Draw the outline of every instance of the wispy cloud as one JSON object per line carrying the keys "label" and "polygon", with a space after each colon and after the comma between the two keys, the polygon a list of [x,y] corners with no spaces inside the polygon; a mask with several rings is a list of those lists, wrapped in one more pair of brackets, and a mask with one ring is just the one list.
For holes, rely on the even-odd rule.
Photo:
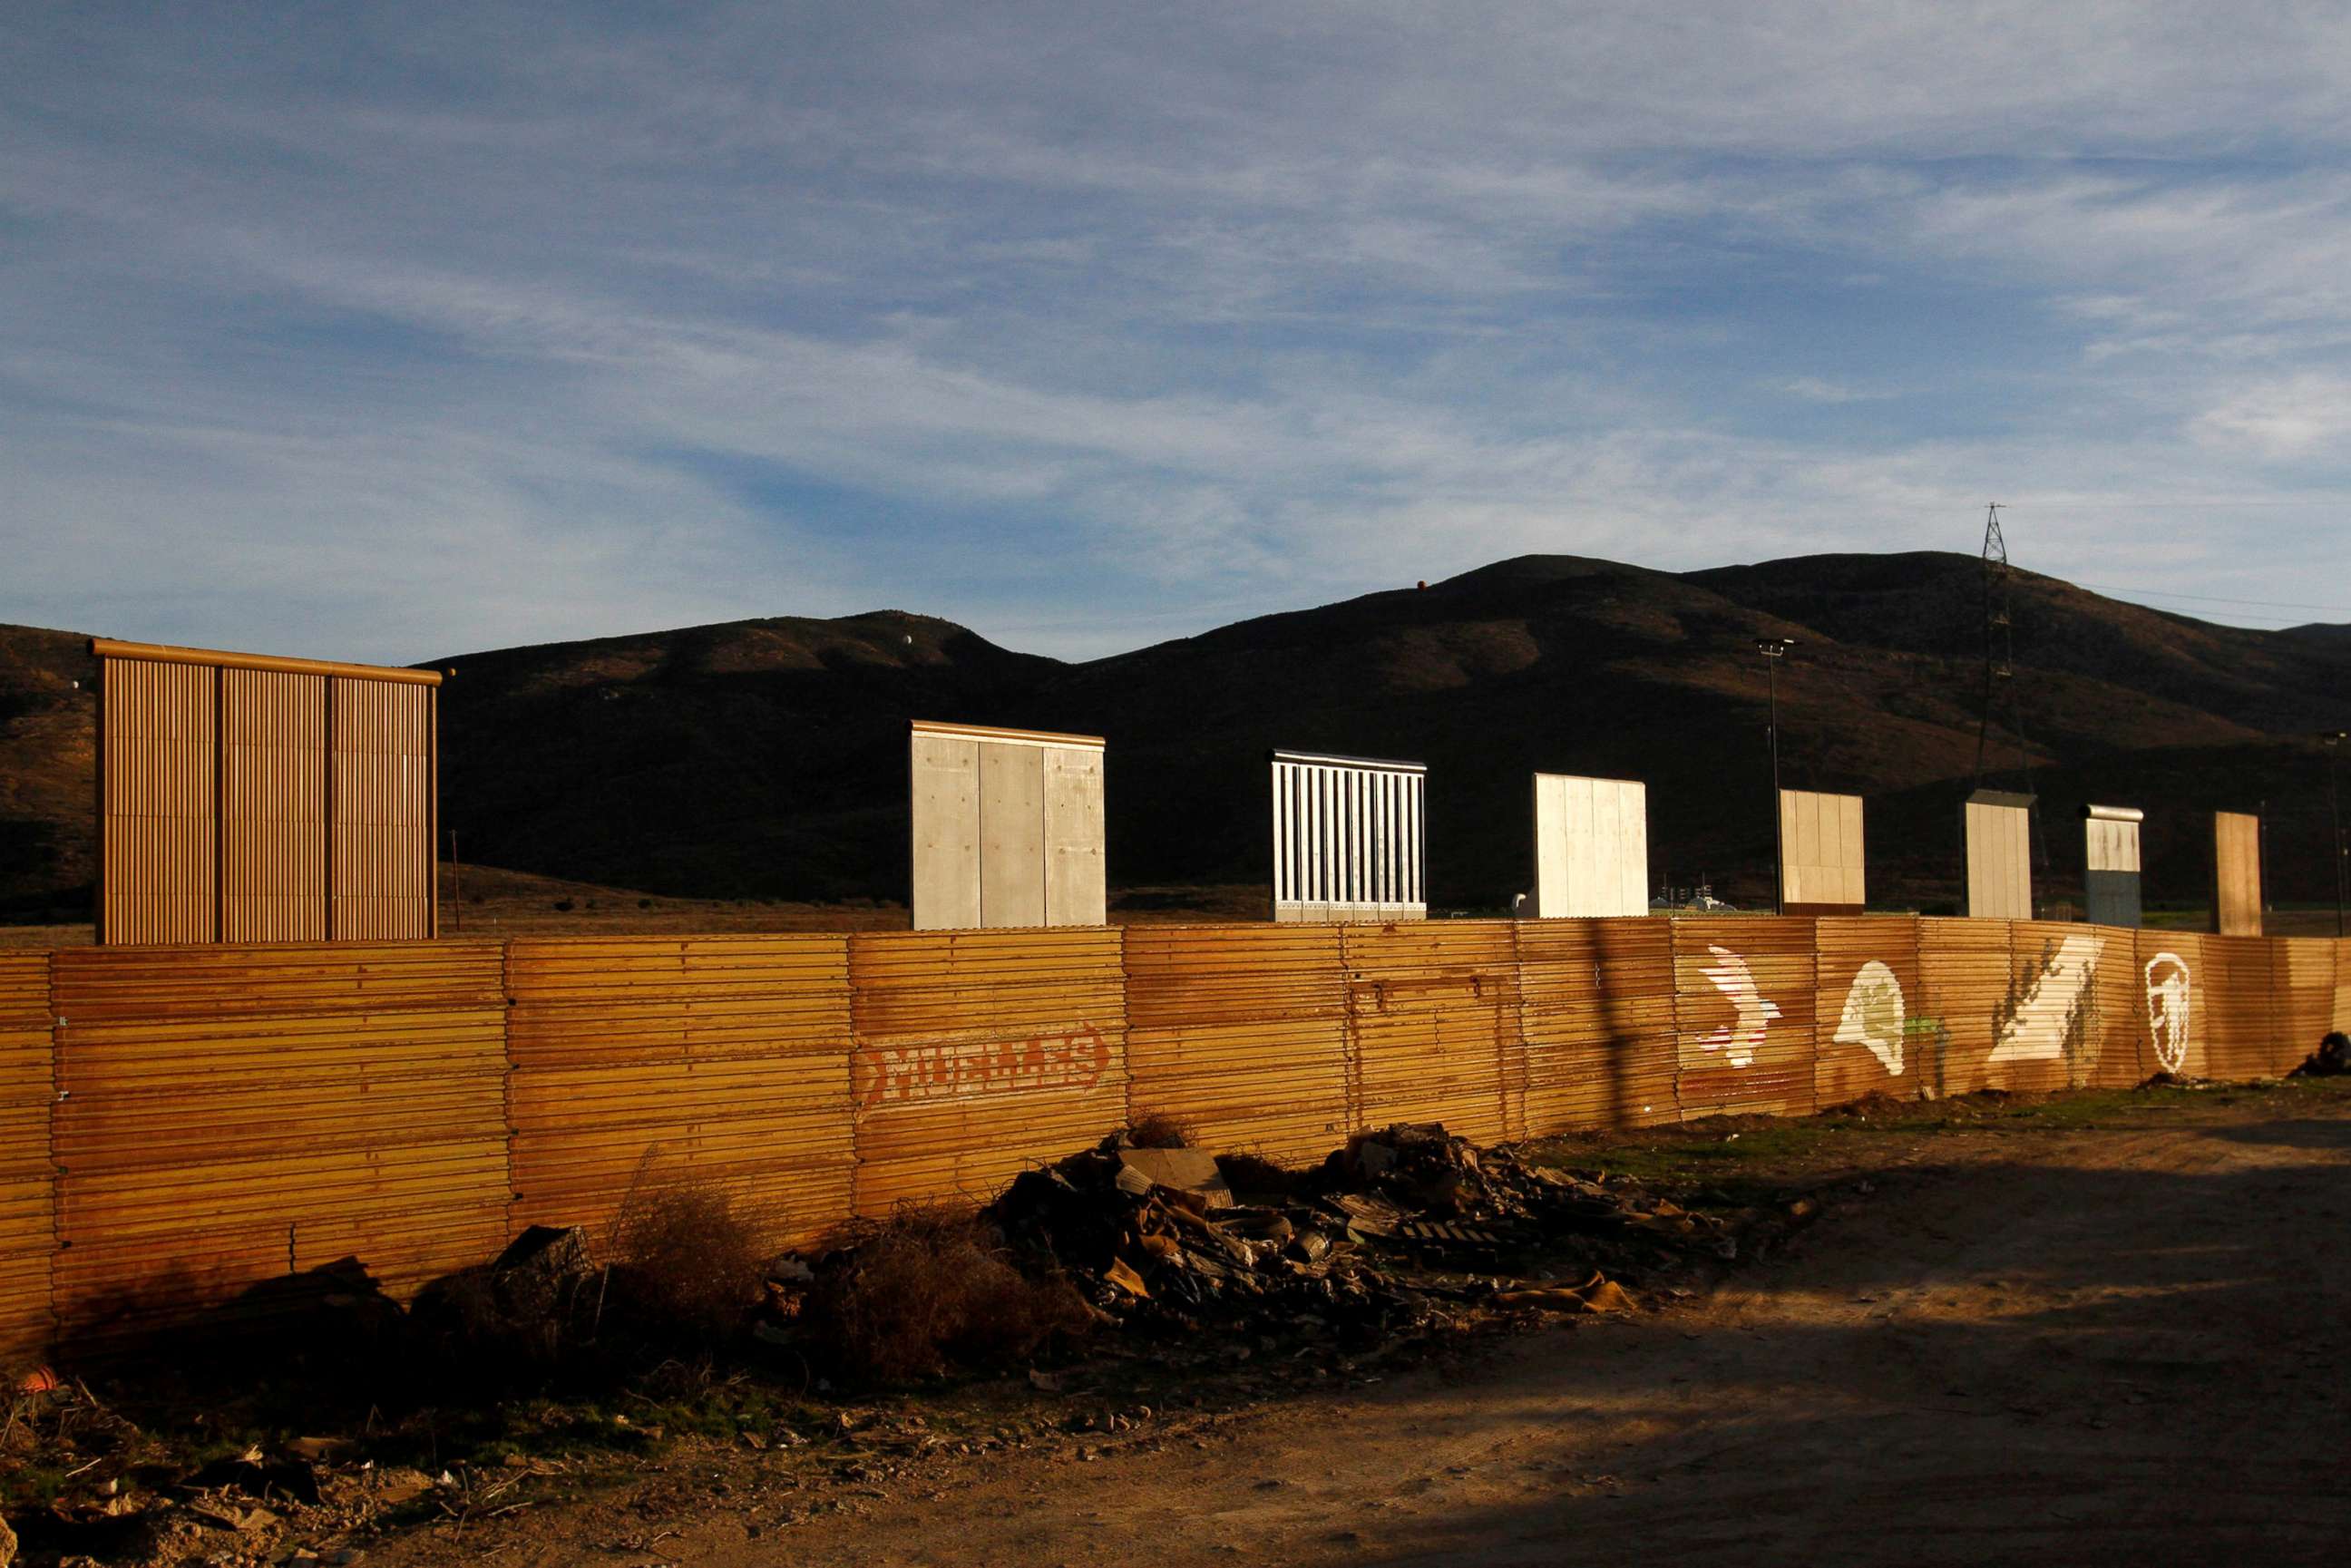
{"label": "wispy cloud", "polygon": [[536,12],[496,5],[316,8],[271,26],[203,24],[91,5],[18,19],[0,78],[0,618],[386,659],[748,614],[930,609],[1049,652],[1099,653],[1256,609],[1445,573],[1520,549],[1559,549],[1682,568],[1815,549],[1970,548],[1985,498],[2014,503],[2020,560],[2078,575],[2124,551],[2170,585],[2276,601],[2351,557],[2327,516],[2351,485],[2351,283],[2345,16],[2318,6],[2223,16],[2203,6],[1760,3],[1688,15],[1630,5],[1377,5],[1314,13],[897,5]]}

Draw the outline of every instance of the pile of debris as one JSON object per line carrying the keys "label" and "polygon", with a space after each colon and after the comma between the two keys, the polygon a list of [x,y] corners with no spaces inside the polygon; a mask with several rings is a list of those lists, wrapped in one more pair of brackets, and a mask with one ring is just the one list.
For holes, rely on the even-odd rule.
{"label": "pile of debris", "polygon": [[1018,1255],[1075,1279],[1098,1309],[1136,1327],[1193,1328],[1207,1323],[1329,1331],[1349,1348],[1364,1348],[1472,1308],[1613,1312],[1631,1311],[1635,1300],[1621,1281],[1645,1286],[1738,1250],[1727,1223],[1650,1197],[1630,1181],[1583,1177],[1449,1135],[1441,1124],[1400,1124],[1354,1136],[1316,1170],[1293,1176],[1253,1158],[1220,1158],[1196,1149],[1134,1148],[1124,1135],[1017,1179],[987,1213]]}
{"label": "pile of debris", "polygon": [[2351,1037],[2340,1031],[2333,1031],[2325,1036],[2318,1049],[2293,1071],[2289,1076],[2308,1077],[2351,1075]]}

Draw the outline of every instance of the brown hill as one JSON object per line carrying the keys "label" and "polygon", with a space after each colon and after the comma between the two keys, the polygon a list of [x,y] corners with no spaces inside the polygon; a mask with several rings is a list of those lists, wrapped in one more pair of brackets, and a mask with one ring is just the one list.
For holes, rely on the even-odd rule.
{"label": "brown hill", "polygon": [[[1110,737],[1111,869],[1118,885],[1250,882],[1265,875],[1265,750],[1279,745],[1420,758],[1430,763],[1432,892],[1449,905],[1496,907],[1529,881],[1529,773],[1540,769],[1635,776],[1650,781],[1654,874],[1685,883],[1705,875],[1742,902],[1766,896],[1771,836],[1760,634],[1800,639],[1781,674],[1783,780],[1869,795],[1875,900],[1937,907],[1955,897],[1958,801],[1973,780],[1980,684],[1980,568],[1970,556],[1818,556],[1677,575],[1573,557],[1521,557],[1435,584],[1275,616],[1075,665],[1008,652],[951,622],[889,611],[828,621],[778,619],[458,656],[444,696],[443,812],[468,860],[677,896],[902,897],[907,868],[904,721],[916,716],[1082,730]],[[2340,627],[2247,632],[2147,610],[2021,571],[2014,591],[2019,687],[2042,794],[2054,895],[2079,876],[2074,808],[2085,797],[2147,806],[2152,898],[2201,899],[2202,811],[2269,803],[2273,887],[2282,898],[2327,899],[2325,759],[2310,735],[2351,724],[2351,637]],[[15,847],[0,892],[23,906],[89,877],[89,706],[77,638],[22,631],[0,635],[0,846]],[[2015,741],[1996,732],[1993,756],[2012,785]]]}

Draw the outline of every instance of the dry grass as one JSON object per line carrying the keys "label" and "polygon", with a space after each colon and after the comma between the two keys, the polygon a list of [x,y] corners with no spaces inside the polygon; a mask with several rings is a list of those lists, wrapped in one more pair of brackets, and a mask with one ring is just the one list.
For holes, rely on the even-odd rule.
{"label": "dry grass", "polygon": [[868,1382],[897,1382],[957,1366],[1000,1364],[1031,1356],[1055,1339],[1080,1336],[1090,1325],[1093,1315],[1066,1280],[1029,1278],[1008,1261],[995,1233],[967,1208],[909,1206],[885,1223],[863,1222],[845,1228],[835,1238],[840,1250],[822,1272],[804,1318],[820,1351],[840,1375]]}
{"label": "dry grass", "polygon": [[1182,1116],[1168,1112],[1150,1112],[1135,1118],[1127,1131],[1133,1146],[1144,1149],[1186,1149],[1197,1146],[1197,1132],[1194,1124]]}
{"label": "dry grass", "polygon": [[759,1300],[765,1263],[769,1253],[759,1229],[724,1188],[702,1181],[648,1181],[641,1172],[612,1222],[610,1249],[612,1304],[647,1338],[681,1338],[716,1344],[740,1331],[747,1311]]}

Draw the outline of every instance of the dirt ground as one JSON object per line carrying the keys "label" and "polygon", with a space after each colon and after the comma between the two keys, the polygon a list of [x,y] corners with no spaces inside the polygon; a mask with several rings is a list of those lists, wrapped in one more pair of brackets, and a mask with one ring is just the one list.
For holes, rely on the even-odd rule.
{"label": "dirt ground", "polygon": [[[1701,1129],[1580,1155],[1736,1181],[1804,1179],[1823,1203],[1816,1222],[1709,1290],[1641,1312],[1484,1341],[1402,1373],[1238,1397],[1181,1391],[1118,1432],[1076,1431],[965,1456],[950,1443],[913,1462],[830,1448],[677,1456],[632,1484],[464,1526],[445,1522],[370,1542],[367,1564],[1189,1563],[1536,1564],[1572,1561],[2131,1563],[2343,1562],[2351,1531],[2351,1380],[2344,1375],[2351,1260],[2351,1094],[2299,1085],[2262,1090],[2158,1092],[1889,1126],[1790,1125]],[[1069,1373],[1061,1393],[1019,1392],[1086,1427],[1134,1396],[1114,1366]]]}

